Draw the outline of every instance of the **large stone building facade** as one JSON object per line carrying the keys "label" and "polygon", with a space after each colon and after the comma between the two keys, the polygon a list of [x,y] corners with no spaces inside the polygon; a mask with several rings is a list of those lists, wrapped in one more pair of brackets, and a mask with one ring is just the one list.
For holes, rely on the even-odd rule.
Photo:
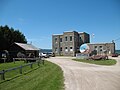
{"label": "large stone building facade", "polygon": [[90,42],[90,38],[89,34],[88,34],[84,32],[78,33],[80,32],[73,31],[71,32],[63,32],[63,34],[59,35],[52,35],[52,50],[54,54],[55,52],[55,55],[59,55],[70,56],[75,56],[79,51],[80,46],[85,43],[89,43]]}
{"label": "large stone building facade", "polygon": [[115,43],[114,42],[110,43],[102,43],[90,44],[91,43],[87,44],[89,46],[90,50],[91,51],[95,51],[97,55],[104,55],[105,54],[110,55],[114,53],[115,53]]}

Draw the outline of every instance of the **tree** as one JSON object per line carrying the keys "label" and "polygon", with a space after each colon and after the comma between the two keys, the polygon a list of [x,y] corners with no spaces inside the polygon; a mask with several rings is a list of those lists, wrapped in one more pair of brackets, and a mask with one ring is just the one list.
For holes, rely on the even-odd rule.
{"label": "tree", "polygon": [[11,44],[15,43],[13,42],[23,43],[27,43],[27,41],[24,35],[25,34],[21,34],[23,33],[18,30],[14,30],[13,28],[9,28],[6,24],[5,26],[0,26],[0,51],[3,50],[8,50]]}

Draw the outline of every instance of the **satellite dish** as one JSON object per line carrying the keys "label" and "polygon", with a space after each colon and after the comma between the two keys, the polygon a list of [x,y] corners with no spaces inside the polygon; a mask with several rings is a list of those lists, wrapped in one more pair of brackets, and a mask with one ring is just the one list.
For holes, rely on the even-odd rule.
{"label": "satellite dish", "polygon": [[86,44],[82,44],[80,47],[80,52],[83,53],[88,53],[90,49],[88,45]]}

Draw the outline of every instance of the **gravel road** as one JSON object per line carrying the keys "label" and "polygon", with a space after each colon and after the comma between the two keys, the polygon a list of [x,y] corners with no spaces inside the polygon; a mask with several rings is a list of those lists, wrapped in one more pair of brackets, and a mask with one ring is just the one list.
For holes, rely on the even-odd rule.
{"label": "gravel road", "polygon": [[[120,57],[116,58],[113,59],[117,59],[117,64],[112,66],[104,66],[92,64],[88,64],[84,63],[71,60],[71,59],[75,57],[51,57],[53,58],[48,58],[47,60],[52,62],[58,65],[62,68],[64,74],[65,82],[64,81],[65,86],[65,90],[120,90]],[[111,56],[110,58],[112,58]]]}

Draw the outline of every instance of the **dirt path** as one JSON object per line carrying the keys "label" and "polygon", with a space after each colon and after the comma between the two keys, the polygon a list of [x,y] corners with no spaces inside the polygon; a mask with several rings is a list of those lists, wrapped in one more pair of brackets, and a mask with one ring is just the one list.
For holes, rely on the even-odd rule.
{"label": "dirt path", "polygon": [[65,82],[65,90],[120,90],[120,57],[118,60],[118,64],[113,66],[103,66],[91,64],[89,64],[78,62],[71,60],[71,58],[69,57],[55,57],[51,58],[47,59],[47,60],[52,62],[55,63],[61,67],[64,73],[65,80],[64,84]]}

